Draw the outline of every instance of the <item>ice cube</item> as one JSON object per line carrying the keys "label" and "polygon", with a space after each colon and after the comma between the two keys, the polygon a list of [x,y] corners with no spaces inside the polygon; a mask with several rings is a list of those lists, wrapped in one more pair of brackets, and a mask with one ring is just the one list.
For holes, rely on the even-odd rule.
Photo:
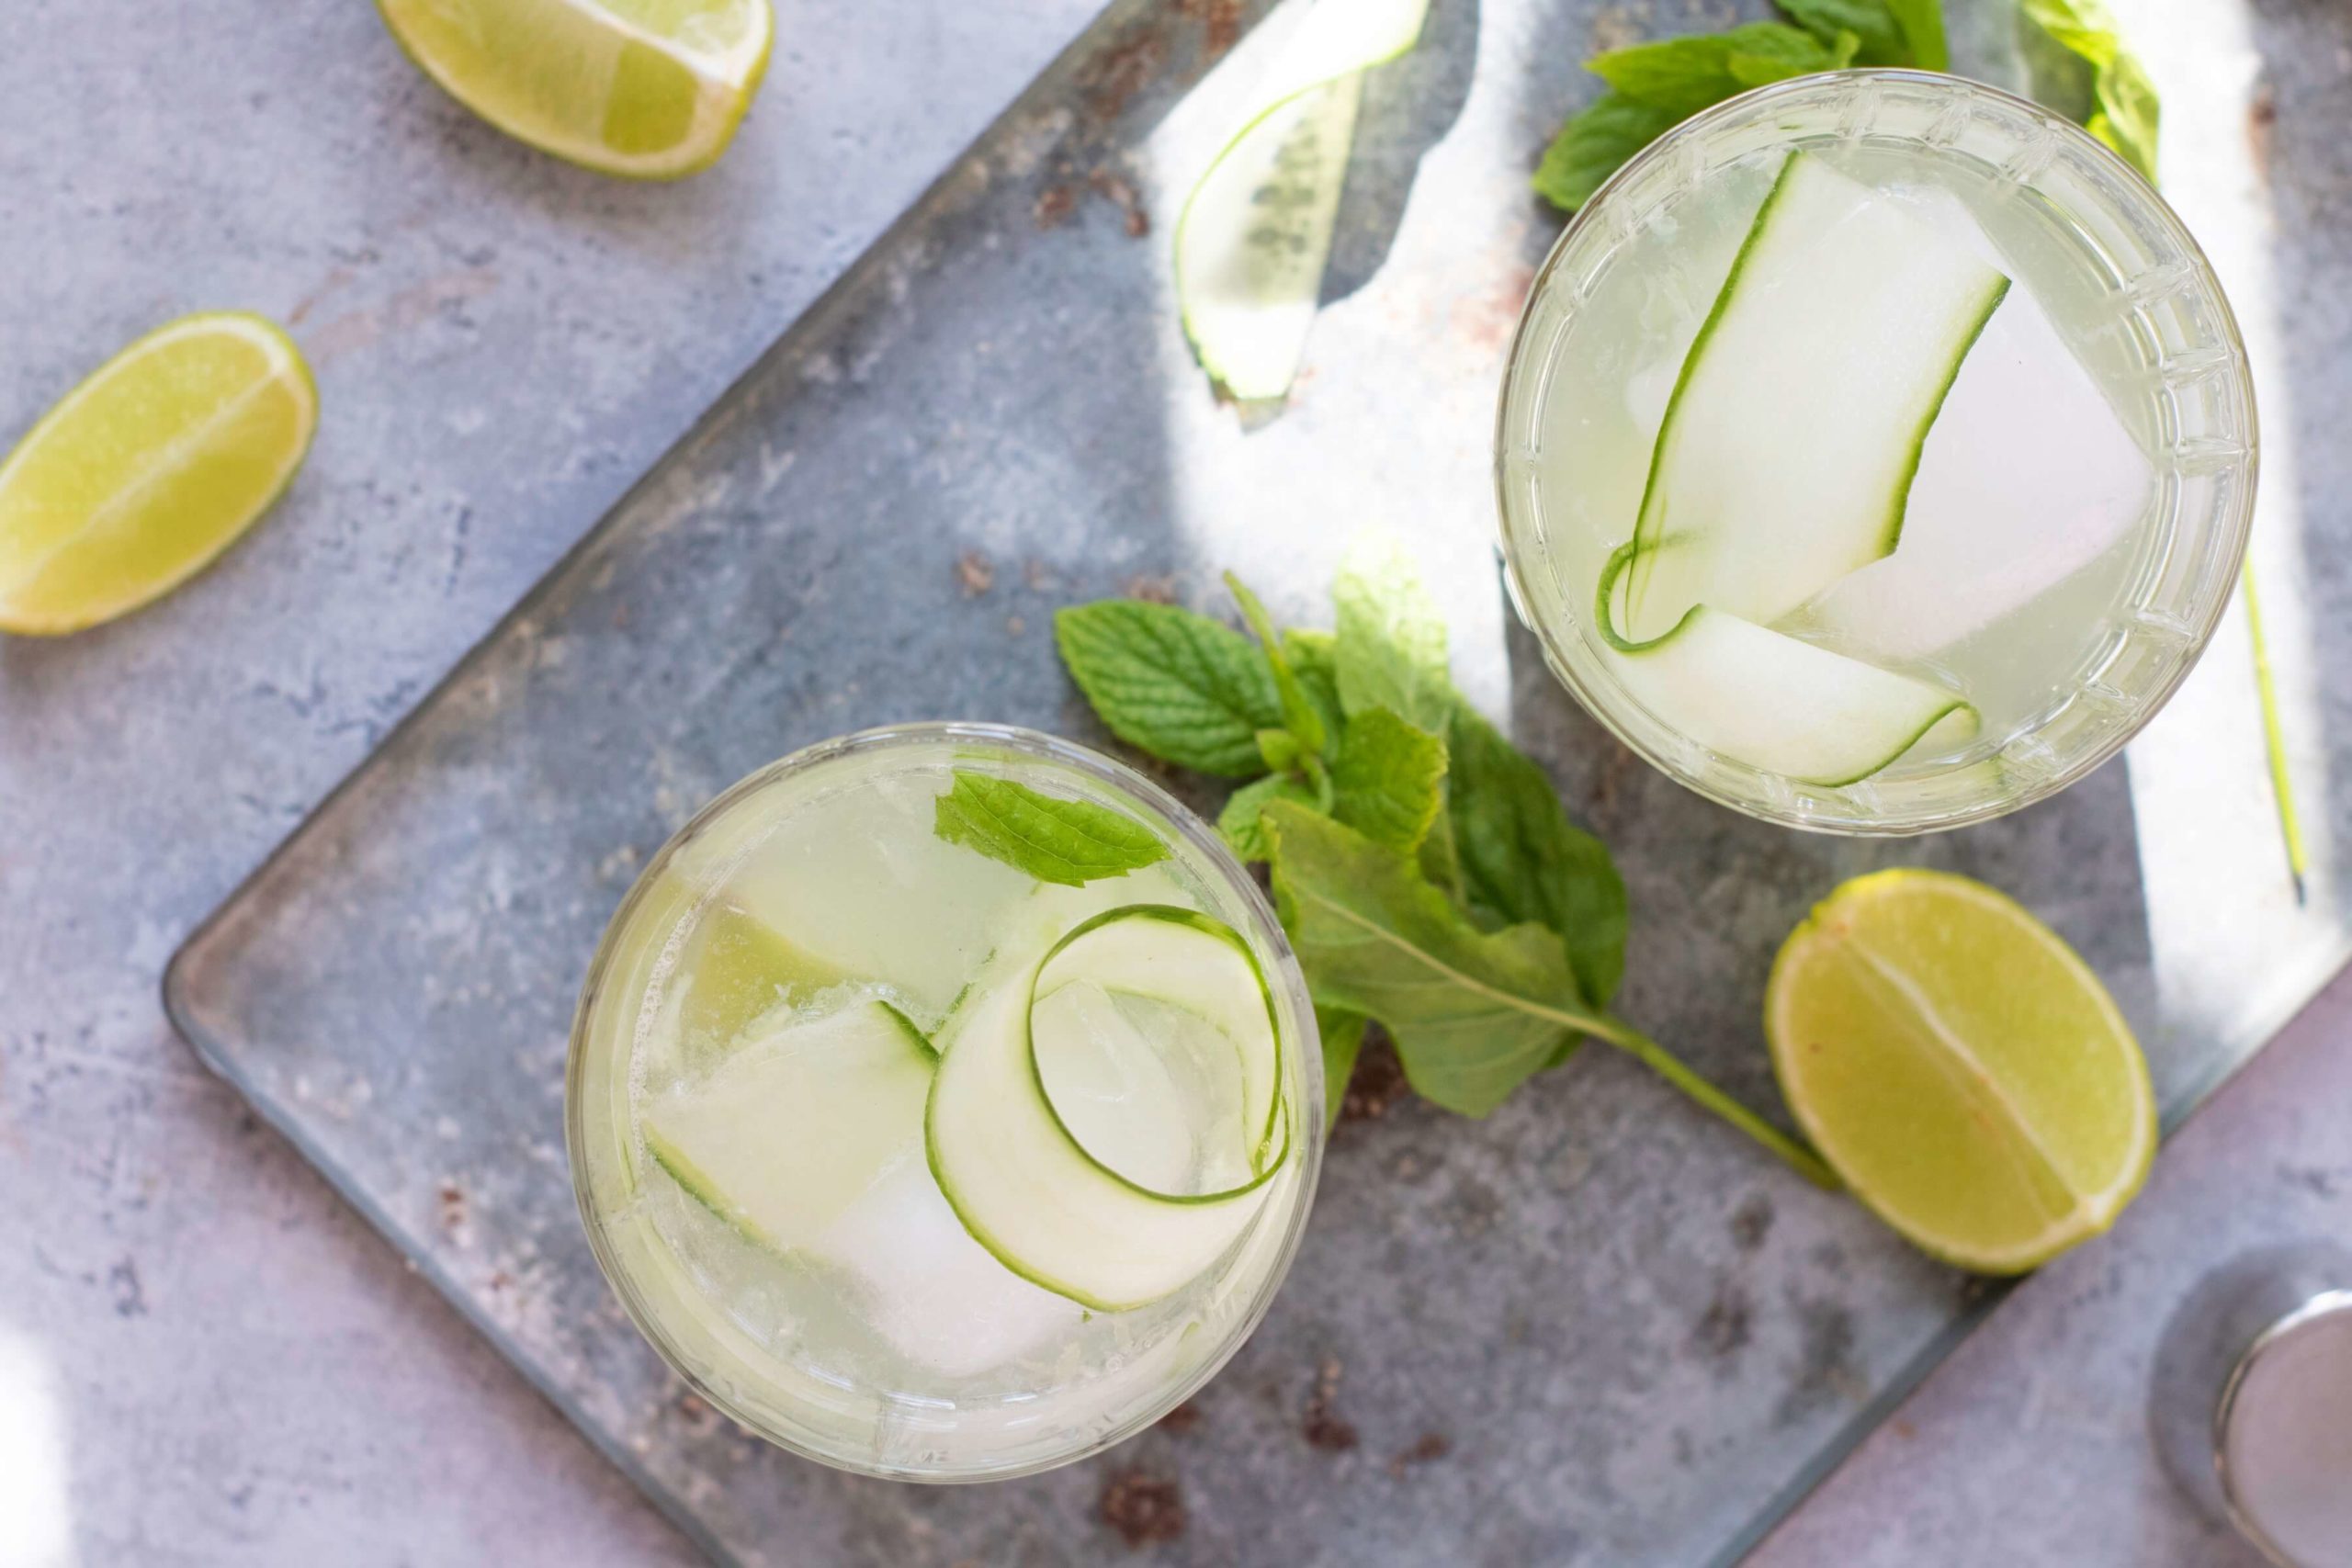
{"label": "ice cube", "polygon": [[[2022,607],[2113,547],[2145,513],[2154,481],[2153,464],[2021,279],[2016,281],[1964,361],[1929,434],[1909,495],[1900,542],[1894,554],[1840,580],[1799,614],[1803,621],[1864,659],[1904,660],[1933,656]],[[1937,190],[1904,193],[1914,211],[1989,253],[1995,248],[1957,197]]]}
{"label": "ice cube", "polygon": [[945,776],[929,773],[854,786],[796,807],[765,842],[744,859],[725,892],[744,912],[813,956],[852,976],[886,982],[930,1022],[935,1022],[991,948],[987,924],[994,912],[1024,891],[1032,880],[1006,866],[934,836],[930,803],[945,786]]}
{"label": "ice cube", "polygon": [[1196,1013],[1159,999],[1111,992],[1090,980],[1061,986],[1038,1002],[1033,1019],[1037,1065],[1059,1117],[1083,1148],[1114,1171],[1156,1192],[1190,1194],[1228,1189],[1248,1179],[1248,1153],[1243,1124],[1243,1086],[1238,1050],[1227,1036]]}
{"label": "ice cube", "polygon": [[845,1211],[808,1250],[848,1270],[867,1292],[870,1325],[908,1361],[948,1379],[970,1378],[1034,1354],[1076,1330],[1085,1318],[1078,1304],[1023,1280],[972,1240],[940,1191],[919,1152],[881,1179]]}

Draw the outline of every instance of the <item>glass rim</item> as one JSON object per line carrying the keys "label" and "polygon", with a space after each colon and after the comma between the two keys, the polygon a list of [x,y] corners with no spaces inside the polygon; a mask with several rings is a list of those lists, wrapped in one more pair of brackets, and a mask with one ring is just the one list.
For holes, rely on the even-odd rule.
{"label": "glass rim", "polygon": [[[1960,74],[1899,67],[1855,67],[1764,84],[1701,111],[1663,133],[1609,175],[1568,220],[1534,273],[1507,349],[1497,400],[1490,468],[1495,490],[1498,551],[1514,612],[1542,647],[1547,667],[1590,716],[1651,767],[1705,799],[1772,825],[1836,836],[1864,838],[1908,837],[1974,825],[2022,809],[2067,789],[2112,760],[2162,711],[2203,657],[2232,599],[2250,539],[2259,468],[2259,432],[2251,367],[2233,309],[2201,246],[2161,193],[2120,155],[2066,118],[2014,93]],[[1640,739],[1617,708],[1634,704],[1629,694],[1602,694],[1577,672],[1551,628],[1526,609],[1534,599],[1520,558],[1508,468],[1514,447],[1510,433],[1522,363],[1528,357],[1538,309],[1571,247],[1624,189],[1676,154],[1677,149],[1772,103],[1816,97],[1835,84],[1890,82],[1959,99],[1975,98],[2023,115],[2125,181],[2124,187],[2182,255],[2217,311],[2216,332],[2227,350],[2244,429],[2243,482],[2230,504],[2214,581],[2187,621],[2184,651],[2164,679],[2135,698],[2131,717],[2073,761],[2026,787],[1947,809],[1869,820],[1826,819],[1803,810],[1741,795],[1680,764]],[[1763,779],[1792,782],[1701,747],[1708,757]]]}
{"label": "glass rim", "polygon": [[[869,728],[804,746],[750,773],[701,805],[649,859],[605,925],[582,985],[567,1046],[564,1111],[567,1163],[576,1204],[599,1271],[642,1338],[697,1396],[763,1440],[803,1459],[853,1474],[919,1484],[953,1485],[1015,1479],[1080,1461],[1136,1436],[1204,1386],[1255,1333],[1295,1263],[1318,1183],[1324,1140],[1318,1135],[1327,1095],[1317,1023],[1300,967],[1271,901],[1251,874],[1197,813],[1129,765],[1085,746],[1023,727],[973,721],[923,721]],[[1268,985],[1281,993],[1300,1034],[1296,1055],[1307,1089],[1301,1110],[1301,1169],[1279,1244],[1247,1305],[1233,1317],[1216,1348],[1112,1427],[1088,1432],[1066,1450],[1001,1464],[978,1464],[931,1473],[864,1462],[783,1433],[709,1384],[689,1366],[611,1251],[583,1159],[585,1097],[581,1085],[594,1019],[617,938],[677,852],[704,826],[738,803],[785,781],[853,758],[956,742],[977,743],[1070,769],[1116,791],[1154,814],[1216,869],[1265,958]]]}

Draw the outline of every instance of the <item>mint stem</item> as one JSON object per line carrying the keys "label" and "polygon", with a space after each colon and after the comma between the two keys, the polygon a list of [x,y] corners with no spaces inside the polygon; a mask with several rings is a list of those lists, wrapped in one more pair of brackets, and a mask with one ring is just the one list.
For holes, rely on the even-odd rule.
{"label": "mint stem", "polygon": [[1806,1180],[1826,1190],[1841,1190],[1844,1184],[1821,1157],[1804,1143],[1780,1131],[1679,1061],[1662,1046],[1613,1015],[1603,1012],[1589,1026],[1595,1034],[1643,1063],[1695,1102],[1744,1133],[1786,1163]]}
{"label": "mint stem", "polygon": [[2306,859],[2271,666],[2257,595],[2251,551],[2242,561],[2242,583],[2253,648],[2257,692],[2265,735],[2267,757],[2285,852],[2298,903],[2304,901]]}

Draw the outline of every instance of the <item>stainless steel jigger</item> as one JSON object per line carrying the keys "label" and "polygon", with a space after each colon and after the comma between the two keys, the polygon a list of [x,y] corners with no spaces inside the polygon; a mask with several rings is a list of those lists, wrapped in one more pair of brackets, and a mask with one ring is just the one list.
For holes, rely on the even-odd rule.
{"label": "stainless steel jigger", "polygon": [[2177,1310],[2158,1347],[2151,1390],[2150,1426],[2158,1453],[2174,1482],[2213,1518],[2226,1522],[2278,1568],[2352,1568],[2352,1253],[2329,1242],[2266,1248],[2243,1256],[2202,1280]]}

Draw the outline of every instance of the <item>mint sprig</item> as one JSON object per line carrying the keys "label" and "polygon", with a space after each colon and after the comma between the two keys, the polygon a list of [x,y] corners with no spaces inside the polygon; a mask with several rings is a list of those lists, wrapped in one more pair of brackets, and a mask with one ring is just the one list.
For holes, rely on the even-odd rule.
{"label": "mint sprig", "polygon": [[1856,33],[1841,30],[1826,40],[1791,24],[1767,21],[1746,24],[1719,33],[1680,36],[1608,51],[1587,61],[1587,69],[1600,76],[1618,96],[1686,118],[1750,87],[1818,71],[1838,69],[1852,62],[1861,44]]}
{"label": "mint sprig", "polygon": [[[1578,210],[1616,169],[1682,119],[1749,89],[1779,80],[1859,64],[1945,69],[1948,62],[1940,0],[1776,0],[1790,21],[1752,21],[1715,33],[1678,36],[1601,52],[1586,63],[1611,90],[1564,123],[1544,155],[1532,181],[1537,193],[1565,211]],[[2062,6],[2084,0],[2049,0]]]}
{"label": "mint sprig", "polygon": [[[1370,1020],[1385,1026],[1414,1089],[1436,1104],[1476,1117],[1492,1111],[1532,1075],[1563,1062],[1587,1036],[1623,1049],[1818,1183],[1836,1184],[1816,1156],[1713,1087],[1607,1008],[1625,964],[1626,891],[1603,845],[1570,822],[1546,774],[1464,703],[1450,680],[1444,625],[1402,551],[1385,543],[1351,552],[1334,588],[1337,631],[1282,630],[1246,586],[1227,579],[1259,641],[1250,649],[1277,716],[1248,733],[1249,752],[1266,772],[1234,792],[1218,818],[1219,831],[1243,860],[1270,862],[1275,897],[1318,1012],[1332,1106],[1338,1106]],[[1071,670],[1109,728],[1132,740],[1136,716],[1099,698],[1101,667]],[[1061,612],[1059,625],[1087,632],[1124,626],[1125,605],[1097,604]],[[1064,636],[1063,646],[1095,654],[1102,638]],[[1139,741],[1166,761],[1185,758]]]}
{"label": "mint sprig", "polygon": [[1166,858],[1169,850],[1153,830],[1122,812],[1090,802],[1053,796],[1015,782],[970,770],[957,769],[949,790],[935,802],[934,831],[942,840],[963,845],[1045,882],[1073,886],[1141,869]]}

